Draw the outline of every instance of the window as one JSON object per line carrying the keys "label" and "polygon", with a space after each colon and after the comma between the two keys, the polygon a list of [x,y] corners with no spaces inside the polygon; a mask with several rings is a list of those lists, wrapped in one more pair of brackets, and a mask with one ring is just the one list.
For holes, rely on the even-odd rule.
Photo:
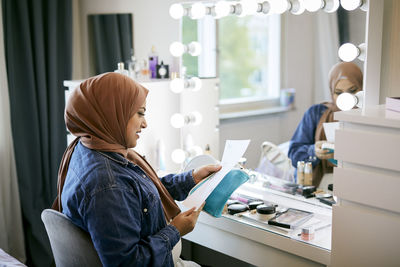
{"label": "window", "polygon": [[251,110],[262,110],[279,105],[280,79],[280,15],[264,15],[260,14],[246,17],[228,16],[216,21],[210,16],[198,21],[184,17],[182,27],[182,40],[184,44],[196,40],[202,44],[203,50],[201,55],[197,58],[185,54],[183,58],[183,64],[186,68],[186,74],[201,77],[213,77],[218,76],[220,80],[220,113],[247,112]]}

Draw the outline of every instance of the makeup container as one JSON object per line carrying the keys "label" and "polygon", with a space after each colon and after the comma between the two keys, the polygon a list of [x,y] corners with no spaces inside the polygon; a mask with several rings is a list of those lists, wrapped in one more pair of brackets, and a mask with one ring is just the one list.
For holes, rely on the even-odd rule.
{"label": "makeup container", "polygon": [[228,206],[228,213],[231,215],[237,214],[238,213],[243,212],[248,210],[248,206],[244,204],[233,204]]}
{"label": "makeup container", "polygon": [[257,208],[257,206],[264,204],[264,202],[260,200],[254,200],[256,201],[252,201],[248,203],[248,206],[250,210],[253,210]]}
{"label": "makeup container", "polygon": [[315,235],[315,231],[314,227],[311,226],[309,227],[302,228],[301,237],[302,240],[307,241],[313,240]]}
{"label": "makeup container", "polygon": [[276,210],[275,206],[269,205],[258,205],[257,207],[257,211],[258,219],[263,221],[267,221],[275,216],[276,212]]}

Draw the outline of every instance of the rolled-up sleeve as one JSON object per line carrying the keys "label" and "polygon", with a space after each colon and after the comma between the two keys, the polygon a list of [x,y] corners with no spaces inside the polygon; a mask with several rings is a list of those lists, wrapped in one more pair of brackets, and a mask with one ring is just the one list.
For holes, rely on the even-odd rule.
{"label": "rolled-up sleeve", "polygon": [[185,199],[190,191],[195,185],[195,183],[192,174],[192,170],[178,174],[170,174],[165,176],[161,178],[161,181],[171,195],[174,199],[180,201]]}

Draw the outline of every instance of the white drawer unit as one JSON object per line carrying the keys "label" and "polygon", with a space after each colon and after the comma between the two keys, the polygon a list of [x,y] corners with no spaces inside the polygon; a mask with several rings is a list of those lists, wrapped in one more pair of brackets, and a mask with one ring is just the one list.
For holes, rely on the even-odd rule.
{"label": "white drawer unit", "polygon": [[335,119],[341,121],[341,129],[336,131],[335,140],[335,157],[338,161],[338,166],[334,170],[334,193],[338,198],[338,204],[333,207],[332,248],[331,257],[331,266],[400,266],[400,201],[398,191],[400,187],[400,113],[394,113],[386,110],[384,104],[363,109],[335,113]]}

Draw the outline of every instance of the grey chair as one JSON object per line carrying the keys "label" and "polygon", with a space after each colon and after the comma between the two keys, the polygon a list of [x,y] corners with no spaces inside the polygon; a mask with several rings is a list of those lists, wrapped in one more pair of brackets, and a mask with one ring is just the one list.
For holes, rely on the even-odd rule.
{"label": "grey chair", "polygon": [[90,235],[72,223],[70,219],[65,215],[52,209],[46,209],[41,213],[41,217],[46,229],[50,242],[56,266],[61,267],[95,266],[103,266],[93,245]]}

